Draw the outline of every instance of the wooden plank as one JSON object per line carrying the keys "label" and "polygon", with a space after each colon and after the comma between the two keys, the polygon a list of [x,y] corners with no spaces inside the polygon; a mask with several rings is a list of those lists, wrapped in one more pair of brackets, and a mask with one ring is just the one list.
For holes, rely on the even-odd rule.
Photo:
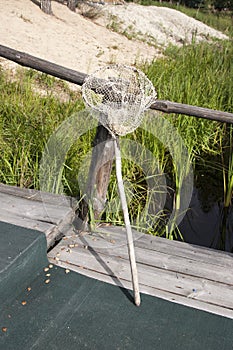
{"label": "wooden plank", "polygon": [[[174,250],[167,253],[168,252],[153,251],[149,249],[138,247],[136,244],[137,250],[137,262],[150,266],[152,266],[171,271],[182,273],[188,275],[192,275],[211,280],[233,285],[233,275],[230,270],[221,265],[215,265],[214,270],[208,261],[203,262],[197,260],[195,254],[193,259],[191,259],[184,256],[181,257],[174,254]],[[121,245],[117,244],[114,240],[103,245],[103,239],[97,238],[93,239],[89,234],[83,237],[78,236],[74,241],[83,247],[86,246],[91,249],[96,253],[104,254],[104,255],[122,258],[128,260],[128,253],[126,241]],[[231,258],[231,267],[233,263]]]}
{"label": "wooden plank", "polygon": [[[233,254],[228,252],[221,251],[182,242],[166,240],[160,237],[146,235],[133,230],[134,240],[135,246],[148,249],[156,252],[157,251],[176,256],[192,259],[196,261],[216,265],[232,268],[232,264]],[[101,226],[96,233],[94,233],[95,236],[99,234],[102,239],[105,239],[105,245],[107,240],[112,241],[114,240],[118,245],[125,244],[126,232],[124,227],[105,226]]]}
{"label": "wooden plank", "polygon": [[63,205],[73,207],[77,206],[77,201],[73,198],[68,196],[64,196],[51,193],[44,192],[32,189],[22,188],[15,186],[11,186],[3,184],[0,183],[0,195],[3,193],[17,197],[35,201],[44,202],[61,206]]}
{"label": "wooden plank", "polygon": [[32,229],[36,229],[45,233],[48,247],[52,246],[57,239],[59,239],[71,229],[71,225],[75,215],[75,211],[77,204],[74,199],[60,195],[56,195],[33,190],[23,189],[11,186],[1,185],[0,184],[0,189],[1,207],[0,220],[20,226]]}
{"label": "wooden plank", "polygon": [[[223,308],[219,306],[206,304],[206,303],[201,301],[190,298],[185,297],[166,291],[162,291],[158,289],[148,286],[140,285],[140,289],[141,293],[143,293],[163,299],[190,307],[209,312],[226,317],[233,319],[233,311],[226,308]],[[76,272],[95,279],[127,289],[132,290],[132,286],[131,282],[123,280],[119,280],[119,279],[111,276],[102,274],[96,271],[89,270],[72,264],[72,263],[60,261],[59,266],[67,269],[67,268]],[[143,303],[143,297],[142,300]]]}
{"label": "wooden plank", "polygon": [[[138,265],[139,278],[141,291],[147,292],[150,294],[191,306],[233,318],[233,279],[230,273],[224,266],[216,265],[214,272],[213,270],[212,263],[205,265],[206,263],[198,263],[195,252],[192,259],[186,263],[185,256],[179,257],[176,256],[175,247],[173,250],[173,256],[170,252],[166,257],[166,253],[144,248],[136,247],[136,253]],[[109,235],[106,240],[106,235],[86,234],[67,237],[61,242],[50,252],[48,256],[50,260],[64,267],[68,267],[89,276],[105,281],[123,286],[131,286],[131,280],[130,267],[127,254],[127,248],[122,239],[115,241],[112,237],[118,238],[115,231],[114,235]],[[156,237],[144,236],[143,239],[148,241],[148,247],[151,241],[158,241]],[[181,247],[185,243],[177,242]],[[164,239],[164,245],[168,242]],[[200,248],[202,252],[206,249]],[[194,249],[197,251],[198,247]]]}
{"label": "wooden plank", "polygon": [[37,230],[41,232],[43,232],[47,235],[52,231],[55,229],[55,225],[47,223],[48,222],[42,222],[38,220],[34,220],[29,218],[23,218],[19,216],[14,213],[13,214],[11,213],[7,210],[3,208],[1,208],[0,213],[0,221],[13,224],[18,226]]}
{"label": "wooden plank", "polygon": [[[98,227],[98,232],[88,233],[82,232],[78,234],[73,231],[72,224],[76,202],[61,196],[46,194],[42,197],[40,191],[35,191],[0,185],[1,208],[0,215],[0,220],[35,229],[45,232],[49,247],[63,234],[68,234],[62,241],[49,252],[48,256],[51,261],[63,267],[67,267],[91,277],[110,283],[116,284],[131,289],[131,276],[127,250],[125,228],[109,226]],[[233,254],[196,246],[181,242],[169,241],[162,238],[141,234],[134,230],[134,235],[138,265],[140,288],[142,292],[166,299],[175,302],[228,317],[233,318],[233,277],[231,273]]]}
{"label": "wooden plank", "polygon": [[46,222],[58,225],[62,221],[63,217],[68,215],[72,208],[65,206],[60,207],[58,201],[57,205],[44,202],[33,201],[23,198],[12,196],[5,194],[1,193],[1,204],[3,208],[7,208],[8,211],[14,214],[23,218],[28,218],[43,221],[41,222]]}
{"label": "wooden plank", "polygon": [[[162,291],[168,292],[188,298],[192,299],[196,299],[210,305],[215,305],[232,310],[233,306],[232,295],[232,289],[228,286],[224,286],[224,289],[219,285],[213,282],[206,282],[205,280],[187,276],[165,270],[153,268],[147,266],[146,269],[138,263],[138,268],[140,287],[143,286],[150,287]],[[81,267],[86,270],[96,271],[102,275],[113,276],[111,277],[118,278],[121,282],[126,280],[126,281],[130,282],[130,275],[129,262],[121,261],[118,259],[110,257],[105,257],[99,254],[98,258],[90,253],[84,252],[77,254],[72,254],[72,258],[70,257],[68,252],[61,257],[60,258],[59,262],[62,261],[64,267],[66,261],[70,264]],[[51,258],[51,260],[54,264],[57,261]],[[198,292],[193,292],[194,288]]]}
{"label": "wooden plank", "polygon": [[[210,303],[233,309],[233,300],[232,296],[233,290],[232,286],[224,284],[224,296],[222,293],[220,284],[216,282],[192,276],[182,274],[178,272],[172,271],[138,263],[138,268],[140,284],[141,284],[162,290],[168,291],[191,298],[198,299]],[[110,256],[102,254],[83,248],[75,247],[70,254],[68,249],[54,251],[55,255],[53,257],[56,262],[56,252],[60,252],[59,261],[70,261],[75,265],[84,267],[90,270],[95,271],[125,280],[130,281],[131,278],[130,271],[129,261],[125,259]],[[52,257],[51,254],[50,252],[49,257]]]}

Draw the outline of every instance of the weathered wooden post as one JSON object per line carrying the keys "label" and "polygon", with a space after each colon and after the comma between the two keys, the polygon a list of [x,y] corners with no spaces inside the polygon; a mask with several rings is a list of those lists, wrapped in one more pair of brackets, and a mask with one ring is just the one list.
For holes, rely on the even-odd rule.
{"label": "weathered wooden post", "polygon": [[80,218],[83,222],[82,229],[87,229],[88,218],[88,214],[89,210],[93,210],[94,219],[96,220],[100,219],[105,206],[108,186],[112,168],[112,164],[114,156],[114,147],[113,140],[112,136],[106,128],[99,123],[97,130],[95,138],[93,143],[93,147],[91,163],[89,171],[88,178],[86,185],[85,197],[82,201],[78,214]]}

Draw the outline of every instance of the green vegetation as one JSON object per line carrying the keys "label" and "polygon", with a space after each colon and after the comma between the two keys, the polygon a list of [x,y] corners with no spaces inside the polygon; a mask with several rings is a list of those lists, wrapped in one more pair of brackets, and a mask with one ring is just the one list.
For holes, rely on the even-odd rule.
{"label": "green vegetation", "polygon": [[[58,80],[31,70],[24,70],[20,69],[14,77],[7,73],[0,70],[0,153],[0,182],[18,186],[39,189],[39,170],[41,157],[49,137],[64,120],[84,107],[79,94],[70,91],[67,85]],[[232,112],[233,102],[233,48],[232,41],[218,42],[212,43],[202,43],[178,48],[170,46],[166,49],[164,57],[156,60],[151,64],[141,67],[152,81],[157,90],[159,99],[165,99],[219,110]],[[229,208],[232,202],[233,180],[233,131],[231,126],[198,118],[174,115],[168,115],[164,117],[175,127],[182,138],[189,152],[194,172],[195,185],[201,189],[203,209],[207,210],[215,201],[224,201],[225,209]],[[145,175],[135,159],[123,160],[123,172],[124,178],[127,182],[127,193],[130,204],[130,212],[131,220],[137,228],[138,223],[148,222],[148,206],[149,200],[153,194],[148,190],[147,183],[153,175],[153,171]],[[147,159],[149,150],[154,157],[159,160],[161,173],[166,173],[171,192],[176,191],[175,212],[179,210],[181,198],[180,187],[182,178],[177,177],[177,170],[172,158],[170,150],[161,142],[149,132],[141,128],[126,138],[144,145],[144,149],[138,151],[142,158]],[[83,136],[73,144],[66,156],[63,173],[59,175],[67,194],[81,197],[78,181],[79,168],[81,164],[85,163],[88,170],[86,158],[90,151],[94,135],[94,129]],[[113,168],[108,194],[109,206],[103,215],[103,220],[119,224],[123,224],[123,217],[116,200],[117,188],[116,180]],[[175,226],[166,227],[167,220],[166,211],[157,211],[158,222],[150,215],[150,226],[147,231],[157,234],[164,234],[164,229],[168,238],[174,238],[178,233]],[[167,137],[171,138],[167,130],[160,130],[164,134],[168,133]],[[157,168],[155,164],[150,163],[152,170]]]}
{"label": "green vegetation", "polygon": [[[197,45],[185,46],[181,49],[173,47],[168,48],[166,52],[166,58],[157,59],[152,65],[143,68],[156,87],[160,98],[209,108],[219,110],[232,112],[233,102],[233,47],[231,41],[226,41],[213,44],[202,43]],[[225,208],[229,208],[232,202],[233,184],[233,170],[232,165],[233,159],[232,126],[197,118],[180,116],[175,115],[171,115],[166,118],[176,126],[184,141],[190,153],[195,174],[195,185],[201,189],[203,209],[208,210],[214,202],[224,201]]]}
{"label": "green vegetation", "polygon": [[[69,92],[70,101],[62,103],[52,92],[61,90],[68,95],[68,88],[61,82],[44,74],[37,73],[31,70],[26,71],[20,69],[14,79],[6,73],[0,70],[0,117],[0,151],[1,155],[0,160],[0,182],[23,187],[34,188],[38,188],[39,184],[38,179],[40,158],[48,139],[50,135],[58,125],[74,111],[84,105],[80,100],[76,101],[74,93]],[[43,91],[44,97],[34,91]]]}

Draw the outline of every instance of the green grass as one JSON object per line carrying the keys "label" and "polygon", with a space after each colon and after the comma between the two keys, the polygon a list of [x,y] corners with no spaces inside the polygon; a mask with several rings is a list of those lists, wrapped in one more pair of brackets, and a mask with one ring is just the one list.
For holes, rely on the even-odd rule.
{"label": "green grass", "polygon": [[[33,71],[25,71],[20,68],[16,77],[12,80],[11,76],[0,70],[0,88],[1,94],[0,101],[0,151],[1,155],[0,160],[0,181],[12,185],[31,188],[38,188],[39,184],[38,176],[39,174],[39,162],[43,151],[49,136],[59,124],[73,112],[84,105],[79,99],[77,102],[71,92],[69,102],[63,103],[49,92],[51,85],[55,90],[57,84],[55,80],[43,74],[34,73]],[[34,91],[35,83],[37,88],[45,89],[48,88],[48,94],[43,97]]]}
{"label": "green grass", "polygon": [[[233,100],[233,50],[231,42],[220,42],[213,44],[202,43],[197,45],[187,46],[180,49],[173,47],[168,48],[166,52],[167,57],[158,59],[152,64],[141,67],[153,82],[158,92],[159,98],[220,110],[232,112]],[[226,131],[226,126],[220,123],[192,117],[172,115],[166,117],[177,129],[189,150],[195,172],[195,184],[202,189],[203,197],[203,207],[207,207],[225,197],[229,198],[232,192],[231,175],[230,169],[232,160],[232,150],[230,146],[230,129]],[[141,169],[130,161],[124,160],[123,165],[124,178],[132,184],[127,191],[130,202],[130,210],[131,220],[137,225],[139,215],[151,194],[147,192],[145,178]],[[175,176],[175,171],[170,154],[164,146],[147,132],[139,128],[137,131],[127,137],[132,140],[136,140],[152,152],[160,161],[162,169],[169,177],[173,187],[179,190],[179,180]],[[66,173],[74,190],[77,189],[77,181],[75,177],[78,172],[77,165],[77,147],[74,151],[70,151],[68,159],[68,166],[74,170]],[[108,195],[108,203],[119,208],[119,204],[114,201],[117,194],[117,185],[113,170]],[[122,223],[122,213],[117,209],[113,214],[110,210],[105,213],[104,219],[117,224]],[[154,222],[150,230],[155,230]],[[208,195],[212,193],[211,202]]]}
{"label": "green grass", "polygon": [[[12,82],[11,76],[0,70],[0,150],[1,154],[0,163],[0,182],[18,186],[39,189],[39,170],[41,157],[48,139],[62,122],[84,107],[79,95],[69,92],[68,87],[59,81],[42,74],[29,71],[20,70]],[[180,48],[170,47],[166,50],[166,57],[155,60],[152,64],[141,67],[152,81],[157,90],[159,99],[165,99],[219,110],[233,112],[233,46],[231,41],[222,42],[194,44]],[[232,127],[219,123],[197,118],[175,115],[167,115],[166,119],[177,129],[190,153],[190,157],[194,171],[195,185],[203,190],[203,207],[211,206],[211,202],[223,200],[226,207],[231,205],[233,184]],[[131,160],[123,160],[123,177],[128,181],[127,194],[130,203],[129,208],[131,219],[135,227],[149,220],[146,210],[149,199],[153,194],[147,188],[147,181],[152,174],[143,174],[141,167]],[[171,187],[176,193],[175,209],[179,212],[180,200],[180,186],[182,179],[176,177],[176,168],[168,148],[149,132],[140,128],[127,138],[142,145],[153,154],[155,158],[159,160],[161,171],[165,173]],[[78,181],[78,176],[81,163],[85,162],[88,170],[88,164],[85,157],[91,149],[94,133],[93,129],[75,142],[66,155],[63,173],[59,174],[60,181],[62,181],[67,194],[81,197]],[[104,221],[120,224],[124,224],[119,202],[115,200],[117,193],[117,186],[113,168],[108,194],[108,200],[111,204],[102,217]],[[166,227],[167,219],[166,212],[157,212],[158,220],[154,217],[150,217],[150,226],[147,231],[157,234],[163,234]],[[67,101],[60,102],[58,94],[54,94],[58,89],[69,95]],[[175,226],[166,231],[167,237],[172,238],[178,233]],[[47,92],[42,97],[37,91],[39,87]],[[147,155],[146,151],[142,150],[140,155],[146,159]],[[114,213],[110,210],[114,205],[116,209]],[[165,134],[167,130],[160,130]],[[212,194],[211,201],[208,195]]]}
{"label": "green grass", "polygon": [[[219,110],[232,112],[233,108],[233,46],[231,41],[212,44],[202,43],[197,45],[185,46],[180,50],[174,47],[168,48],[167,52],[168,58],[156,60],[152,65],[145,67],[145,71],[156,87],[158,91],[159,98]],[[229,133],[225,131],[225,125],[219,123],[193,117],[175,116],[168,116],[169,120],[176,125],[193,157],[193,161],[197,169],[202,164],[209,168],[216,166],[219,171],[215,174],[218,178],[222,178],[221,154],[222,150],[229,139]]]}
{"label": "green grass", "polygon": [[[157,87],[159,98],[219,110],[232,112],[233,108],[233,46],[231,41],[210,44],[202,43],[197,45],[185,46],[181,49],[173,47],[167,49],[167,59],[157,59],[152,65],[145,67],[145,71],[156,87]],[[232,163],[233,159],[232,142],[232,127],[216,122],[190,117],[171,115],[166,118],[176,126],[190,152],[195,173],[195,185],[201,189],[203,207],[208,210],[214,202],[224,200],[225,207],[229,207],[232,202],[233,181],[232,176]]]}

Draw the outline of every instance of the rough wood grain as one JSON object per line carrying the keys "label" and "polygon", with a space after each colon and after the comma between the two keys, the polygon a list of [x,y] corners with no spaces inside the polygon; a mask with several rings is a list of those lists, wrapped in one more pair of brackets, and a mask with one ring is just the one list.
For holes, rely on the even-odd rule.
{"label": "rough wood grain", "polygon": [[[207,258],[205,262],[197,260],[196,256],[192,257],[185,257],[185,255],[181,257],[174,255],[174,247],[172,252],[167,252],[153,251],[145,247],[141,248],[136,244],[137,250],[137,262],[146,265],[184,274],[198,277],[231,285],[233,285],[233,276],[232,271],[222,266],[209,262]],[[122,246],[117,244],[110,244],[113,246],[104,248],[102,239],[93,241],[87,236],[84,240],[77,237],[75,241],[81,247],[87,246],[97,254],[104,255],[117,258],[120,257],[128,261],[128,256],[126,242]],[[210,271],[210,266],[214,264],[212,271]],[[231,265],[233,263],[231,259]]]}
{"label": "rough wood grain", "polygon": [[107,191],[112,168],[112,164],[114,156],[114,152],[113,141],[112,137],[108,130],[99,124],[97,130],[95,138],[93,144],[92,157],[87,181],[86,186],[85,196],[80,207],[80,211],[79,216],[83,221],[83,223],[87,223],[89,207],[90,203],[92,205],[92,209],[94,212],[94,217],[96,220],[100,219],[105,206],[106,200]]}
{"label": "rough wood grain", "polygon": [[182,115],[192,116],[217,121],[233,124],[233,114],[231,113],[214,110],[213,110],[206,108],[184,104],[168,101],[162,100],[158,100],[153,103],[153,105],[149,108],[161,111],[165,113],[184,114]]}
{"label": "rough wood grain", "polygon": [[52,246],[57,239],[61,238],[61,236],[69,231],[74,217],[77,204],[74,199],[64,196],[51,194],[33,190],[21,189],[16,187],[4,185],[0,185],[0,201],[1,205],[0,216],[1,221],[6,222],[27,228],[39,230],[45,233],[48,247]]}
{"label": "rough wood grain", "polygon": [[[233,277],[229,268],[233,262],[233,254],[221,252],[180,242],[168,241],[164,239],[134,232],[136,254],[140,286],[140,291],[156,296],[196,308],[233,318]],[[94,233],[82,233],[66,237],[53,249],[49,253],[48,257],[54,263],[94,278],[123,287],[131,288],[131,277],[127,251],[126,236],[122,228],[111,227],[101,228],[102,232]]]}
{"label": "rough wood grain", "polygon": [[32,189],[22,188],[14,186],[5,185],[0,183],[0,193],[7,193],[5,194],[16,196],[20,198],[25,198],[29,200],[38,201],[40,202],[44,201],[47,203],[56,204],[74,207],[77,204],[75,199],[71,197],[63,196],[51,193],[44,192]]}
{"label": "rough wood grain", "polygon": [[[145,248],[149,250],[162,252],[166,254],[171,254],[174,256],[183,257],[210,264],[223,266],[227,268],[232,268],[232,262],[233,254],[227,252],[216,250],[209,248],[201,246],[193,245],[188,243],[168,240],[158,237],[143,234],[133,230],[135,245],[136,246],[141,248]],[[125,227],[110,226],[104,225],[98,228],[97,232],[93,235],[100,235],[104,241],[107,248],[107,242],[110,242],[110,247],[113,240],[119,245],[125,245]]]}
{"label": "rough wood grain", "polygon": [[[188,298],[185,296],[177,295],[171,292],[163,291],[147,286],[141,285],[141,292],[147,294],[167,300],[171,302],[178,303],[190,307],[209,312],[229,318],[233,318],[233,313],[231,309],[223,308],[219,306],[214,305],[210,305],[204,302],[200,301],[196,299]],[[123,280],[119,280],[119,279],[111,276],[102,274],[96,271],[89,270],[72,264],[68,262],[63,262],[59,262],[59,266],[66,268],[87,276],[91,278],[95,278],[104,282],[116,285],[123,288],[131,289],[131,282]],[[143,296],[142,301],[143,303]]]}

